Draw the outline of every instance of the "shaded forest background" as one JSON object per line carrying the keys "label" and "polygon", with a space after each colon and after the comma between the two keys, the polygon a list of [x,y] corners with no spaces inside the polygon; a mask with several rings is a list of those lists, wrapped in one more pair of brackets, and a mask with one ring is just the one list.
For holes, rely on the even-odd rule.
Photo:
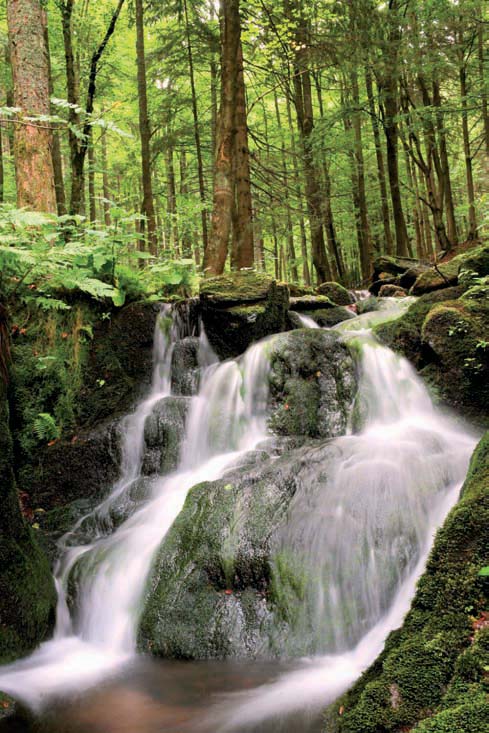
{"label": "shaded forest background", "polygon": [[246,1],[182,0],[165,3],[136,0],[8,0],[0,21],[2,45],[0,195],[4,220],[14,206],[58,214],[60,225],[90,226],[90,232],[124,230],[123,248],[163,261],[208,274],[219,274],[225,268],[255,267],[282,279],[307,285],[334,279],[351,286],[368,281],[375,256],[387,254],[433,261],[437,255],[483,237],[489,208],[489,8],[483,0],[313,0]]}

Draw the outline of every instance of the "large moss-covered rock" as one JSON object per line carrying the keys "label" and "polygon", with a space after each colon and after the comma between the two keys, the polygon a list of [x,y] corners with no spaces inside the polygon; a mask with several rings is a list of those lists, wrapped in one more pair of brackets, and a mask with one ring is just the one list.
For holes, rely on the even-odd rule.
{"label": "large moss-covered rock", "polygon": [[140,627],[140,648],[158,656],[199,659],[214,658],[266,658],[311,652],[308,638],[296,624],[305,594],[306,572],[281,548],[280,535],[285,525],[291,501],[301,486],[308,487],[313,476],[317,479],[327,471],[327,466],[336,454],[334,446],[325,443],[317,446],[297,448],[277,459],[270,458],[262,451],[251,453],[242,467],[229,472],[220,480],[195,486],[189,493],[183,509],[163,542],[155,562]]}
{"label": "large moss-covered rock", "polygon": [[28,491],[31,508],[47,509],[68,504],[79,499],[91,498],[95,500],[106,492],[118,477],[120,468],[121,421],[117,419],[106,422],[91,430],[84,430],[69,440],[60,440],[51,445],[47,445],[41,452],[30,481],[25,485]]}
{"label": "large moss-covered rock", "polygon": [[335,305],[344,306],[349,305],[355,302],[354,296],[345,288],[337,282],[325,282],[317,287],[316,292],[320,295],[327,296]]}
{"label": "large moss-covered rock", "polygon": [[489,373],[489,285],[477,285],[467,290],[462,286],[436,291],[423,296],[398,320],[378,326],[375,330],[378,337],[392,348],[403,352],[413,363],[431,387],[436,398],[454,408],[467,418],[486,426],[489,421],[489,396],[487,388]]}
{"label": "large moss-covered rock", "polygon": [[428,292],[449,287],[458,284],[460,274],[460,282],[466,284],[467,280],[475,276],[484,276],[489,274],[489,246],[485,245],[473,248],[467,251],[460,253],[448,261],[440,263],[420,274],[413,285],[410,292],[413,295],[422,295]]}
{"label": "large moss-covered rock", "polygon": [[265,275],[244,271],[205,280],[201,286],[200,301],[202,320],[209,342],[220,358],[234,357],[244,352],[251,343],[271,334],[287,330],[288,326],[289,292],[287,285],[280,283]]}
{"label": "large moss-covered rock", "polygon": [[56,594],[48,562],[36,542],[33,532],[24,520],[21,514],[13,470],[12,438],[10,432],[6,385],[0,373],[0,497],[1,501],[0,522],[0,663],[9,661],[29,651],[47,636],[54,623]]}
{"label": "large moss-covered rock", "polygon": [[455,299],[463,294],[463,287],[455,287],[443,291],[427,294],[421,297],[409,307],[408,311],[396,320],[383,323],[375,328],[375,332],[382,342],[397,351],[401,351],[418,369],[424,365],[424,350],[421,335],[421,329],[425,318],[432,306],[450,299]]}
{"label": "large moss-covered rock", "polygon": [[303,435],[311,437],[335,437],[345,433],[355,388],[355,370],[351,355],[339,336],[332,332],[310,329],[302,329],[278,335],[273,341],[270,350],[271,371],[270,376],[272,410],[270,424],[271,429],[282,435]]}
{"label": "large moss-covered rock", "polygon": [[198,389],[199,374],[198,370],[199,366],[199,348],[200,342],[197,337],[187,337],[178,341],[174,344],[171,362],[171,383],[172,393],[176,395],[189,396],[195,395]]}
{"label": "large moss-covered rock", "polygon": [[189,398],[172,396],[164,398],[155,404],[151,413],[146,420],[144,430],[145,447],[142,468],[142,473],[146,475],[155,473],[160,474],[174,470],[177,466],[180,452],[180,447],[185,434],[185,423],[189,406]]}
{"label": "large moss-covered rock", "polygon": [[489,588],[486,580],[479,575],[481,569],[489,565],[489,432],[480,443],[473,457],[459,503],[452,511],[438,534],[424,574],[420,580],[412,606],[401,629],[391,634],[380,657],[347,694],[330,709],[326,729],[329,733],[394,733],[407,730],[435,733],[482,733],[488,729],[489,715],[487,680],[487,668],[489,661],[489,627],[487,621],[489,606]]}
{"label": "large moss-covered rock", "polygon": [[305,296],[290,298],[290,309],[293,311],[303,312],[304,311],[315,310],[330,309],[335,307],[335,303],[330,298],[325,295],[307,295]]}

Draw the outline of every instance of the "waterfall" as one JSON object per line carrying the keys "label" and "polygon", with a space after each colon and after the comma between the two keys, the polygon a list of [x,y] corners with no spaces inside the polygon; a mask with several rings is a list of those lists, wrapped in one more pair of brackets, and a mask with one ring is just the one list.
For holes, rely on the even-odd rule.
{"label": "waterfall", "polygon": [[[297,613],[297,633],[311,635],[311,646],[322,654],[299,664],[299,668],[269,684],[214,706],[208,714],[206,730],[233,730],[304,708],[320,709],[346,689],[377,656],[389,631],[399,625],[407,610],[436,530],[457,498],[476,439],[433,407],[428,391],[406,360],[376,343],[368,329],[373,321],[387,316],[383,313],[358,316],[335,328],[353,340],[360,367],[360,389],[355,411],[355,432],[332,441],[337,457],[325,471],[305,482],[293,498],[278,544],[308,570],[310,581],[304,601],[303,615]],[[79,691],[119,671],[135,657],[137,628],[153,556],[182,508],[189,490],[198,483],[218,478],[267,437],[268,359],[269,340],[253,344],[241,358],[216,364],[202,333],[200,361],[203,365],[198,395],[192,396],[177,471],[153,479],[149,495],[120,526],[114,527],[110,511],[126,496],[140,476],[144,451],[144,424],[156,404],[171,395],[171,359],[178,328],[164,308],[155,331],[154,368],[151,392],[123,422],[121,476],[106,499],[60,541],[61,556],[55,572],[59,599],[56,635],[29,658],[0,669],[0,689],[38,708],[51,697]],[[70,610],[65,596],[73,594],[72,581],[76,578],[75,609]],[[408,303],[395,303],[396,308],[406,308]],[[302,315],[302,325],[313,327]]]}
{"label": "waterfall", "polygon": [[[55,579],[59,595],[56,630],[53,640],[44,644],[31,657],[0,669],[0,689],[21,699],[34,708],[41,706],[43,700],[52,695],[67,693],[95,683],[135,655],[137,628],[143,601],[144,590],[154,554],[182,508],[189,490],[198,483],[217,479],[243,455],[266,438],[266,407],[268,395],[266,341],[255,344],[239,359],[216,364],[205,335],[201,336],[199,362],[205,364],[198,395],[192,398],[178,470],[154,481],[148,501],[115,530],[111,524],[110,511],[140,478],[144,447],[144,425],[155,404],[171,393],[171,356],[178,329],[171,323],[169,308],[164,306],[155,329],[153,378],[150,393],[124,422],[122,447],[121,476],[106,499],[90,514],[82,518],[60,542],[62,555],[55,570]],[[66,597],[70,576],[77,570],[76,610],[70,614]],[[91,540],[75,545],[80,534],[83,538],[89,531]]]}

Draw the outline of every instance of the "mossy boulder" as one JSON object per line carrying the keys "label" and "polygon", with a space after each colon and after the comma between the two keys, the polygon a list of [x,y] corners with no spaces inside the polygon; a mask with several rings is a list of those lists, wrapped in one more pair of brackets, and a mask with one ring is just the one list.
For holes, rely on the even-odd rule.
{"label": "mossy boulder", "polygon": [[0,374],[0,495],[2,509],[0,513],[0,663],[7,662],[30,651],[50,633],[54,624],[56,599],[56,593],[48,562],[35,539],[33,530],[28,526],[21,513],[13,469],[13,459],[12,440],[10,431],[6,384]]}
{"label": "mossy boulder", "polygon": [[432,389],[435,398],[460,412],[466,418],[484,426],[489,423],[489,395],[486,387],[489,373],[489,285],[476,285],[468,290],[462,285],[425,294],[411,306],[406,313],[397,320],[377,326],[374,333],[392,349],[402,352],[414,364]]}
{"label": "mossy boulder", "polygon": [[489,246],[484,245],[460,253],[448,261],[442,262],[420,274],[410,290],[411,295],[422,295],[428,292],[449,287],[458,284],[460,275],[460,282],[465,285],[470,278],[484,276],[489,274]]}
{"label": "mossy boulder", "polygon": [[144,439],[145,443],[142,473],[146,475],[167,473],[177,468],[180,453],[180,449],[185,433],[185,423],[189,407],[189,398],[185,397],[170,396],[164,398],[155,404],[151,413],[146,420],[144,428]]}
{"label": "mossy boulder", "polygon": [[383,284],[378,293],[379,297],[406,297],[407,293],[405,289],[397,285],[389,284]]}
{"label": "mossy boulder", "polygon": [[489,422],[489,391],[487,387],[489,380],[489,288],[473,288],[458,300],[444,302],[432,307],[424,320],[421,331],[422,343],[429,352],[430,363],[423,369],[423,375],[435,388],[441,398],[467,417],[486,424]]}
{"label": "mossy boulder", "polygon": [[[409,307],[408,311],[396,320],[380,324],[374,330],[379,339],[395,351],[400,351],[419,369],[426,363],[424,346],[422,342],[421,329],[425,318],[433,306],[449,299],[455,299],[461,296],[465,290],[461,287],[455,287],[446,290],[427,294],[421,297]],[[372,305],[376,305],[377,301],[374,301]]]}
{"label": "mossy boulder", "polygon": [[303,435],[311,437],[334,437],[345,433],[356,384],[354,364],[349,351],[336,333],[321,330],[303,329],[278,335],[272,342],[269,353],[271,365],[270,382],[270,395],[272,406],[270,426],[273,431],[281,435]]}
{"label": "mossy boulder", "polygon": [[[345,307],[337,306],[336,307],[324,309],[304,311],[300,314],[312,318],[320,328],[330,328],[342,322],[355,317],[355,313]],[[289,316],[291,324],[293,328],[301,328],[302,325],[299,319],[293,317],[298,314],[290,310]]]}
{"label": "mossy boulder", "polygon": [[374,259],[373,264],[373,279],[376,280],[381,279],[381,275],[385,274],[397,276],[401,275],[409,269],[419,265],[419,261],[408,257],[397,257],[385,255],[381,255]]}
{"label": "mossy boulder", "polygon": [[324,295],[308,295],[306,296],[296,297],[290,299],[290,310],[300,312],[312,310],[320,310],[334,308],[335,304],[330,298]]}
{"label": "mossy boulder", "polygon": [[289,308],[289,291],[286,284],[279,283],[266,275],[244,271],[205,280],[201,285],[200,296],[200,305],[202,320],[209,342],[221,359],[237,356],[245,351],[251,343],[271,334],[287,330],[288,326],[287,312]]}
{"label": "mossy boulder", "polygon": [[309,638],[303,633],[296,614],[302,613],[306,579],[304,568],[285,552],[281,544],[281,533],[287,524],[290,505],[297,491],[309,486],[312,477],[324,476],[330,461],[336,457],[334,445],[327,443],[290,449],[279,458],[269,457],[267,443],[262,450],[251,453],[241,467],[229,470],[223,479],[198,485],[190,490],[183,509],[164,540],[156,558],[147,591],[146,602],[140,625],[139,644],[141,649],[154,655],[184,659],[235,658],[241,659],[282,657],[311,651]]}
{"label": "mossy boulder", "polygon": [[413,603],[401,629],[391,634],[380,657],[347,694],[335,703],[328,712],[326,730],[330,733],[396,733],[403,730],[411,730],[435,733],[481,733],[487,729],[488,714],[487,695],[487,665],[489,661],[489,630],[486,620],[489,607],[488,585],[478,572],[489,563],[489,433],[486,434],[475,451],[458,505],[450,513],[443,527],[437,534],[425,573],[421,576]]}
{"label": "mossy boulder", "polygon": [[349,305],[355,302],[355,298],[348,290],[338,283],[334,282],[324,282],[316,288],[316,292],[320,295],[326,296],[335,304],[341,306]]}

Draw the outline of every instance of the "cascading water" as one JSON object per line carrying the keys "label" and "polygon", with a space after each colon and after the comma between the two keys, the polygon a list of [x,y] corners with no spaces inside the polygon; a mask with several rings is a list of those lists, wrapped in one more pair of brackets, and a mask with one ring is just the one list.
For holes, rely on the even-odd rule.
{"label": "cascading water", "polygon": [[[158,322],[155,334],[153,383],[150,394],[125,421],[122,451],[122,474],[109,496],[88,516],[80,520],[72,531],[62,538],[60,546],[63,553],[56,570],[56,582],[59,593],[57,625],[53,641],[46,643],[28,659],[3,669],[0,675],[0,689],[38,707],[49,696],[83,688],[84,684],[92,684],[135,654],[137,628],[145,585],[154,553],[183,506],[189,489],[202,481],[216,479],[244,453],[266,438],[267,362],[264,343],[254,344],[239,360],[210,365],[204,369],[199,393],[192,401],[178,471],[155,480],[146,503],[115,530],[110,522],[110,512],[140,476],[143,457],[145,423],[155,404],[170,394],[172,349],[176,334],[172,332],[169,310],[165,307]],[[72,572],[77,576],[76,611],[70,616],[66,599],[68,580]],[[201,340],[202,362],[213,361],[204,333]],[[86,536],[87,531],[93,536],[90,541],[73,546],[80,534]]]}
{"label": "cascading water", "polygon": [[[335,457],[324,470],[304,481],[293,500],[278,545],[306,569],[309,580],[302,608],[297,608],[295,633],[310,640],[310,649],[322,653],[274,682],[215,705],[189,729],[230,731],[245,727],[267,731],[275,730],[271,719],[305,708],[320,709],[342,692],[378,655],[388,632],[402,621],[428,553],[433,534],[456,499],[476,440],[433,408],[427,391],[407,362],[375,342],[367,328],[375,314],[349,320],[336,329],[354,339],[361,366],[359,398],[354,411],[356,433],[332,441]],[[146,583],[155,552],[183,506],[189,489],[203,480],[214,480],[267,437],[268,362],[266,341],[253,345],[239,360],[213,364],[204,368],[198,395],[191,400],[178,471],[153,480],[149,497],[115,529],[111,510],[123,500],[140,475],[143,458],[145,421],[157,403],[170,395],[170,366],[175,333],[157,328],[155,340],[155,368],[151,393],[125,421],[121,477],[110,494],[89,517],[83,518],[61,542],[62,555],[56,572],[60,598],[56,636],[29,658],[0,670],[0,688],[38,708],[48,698],[88,687],[134,658],[136,634]],[[70,616],[65,596],[69,578],[77,578],[76,607]],[[202,335],[202,352],[209,353]],[[168,310],[162,313],[168,325]]]}

